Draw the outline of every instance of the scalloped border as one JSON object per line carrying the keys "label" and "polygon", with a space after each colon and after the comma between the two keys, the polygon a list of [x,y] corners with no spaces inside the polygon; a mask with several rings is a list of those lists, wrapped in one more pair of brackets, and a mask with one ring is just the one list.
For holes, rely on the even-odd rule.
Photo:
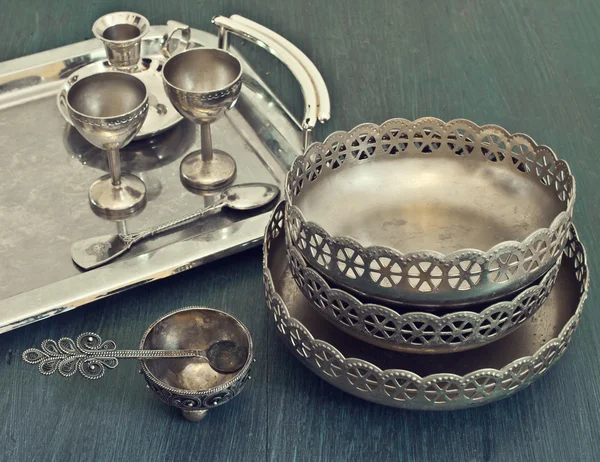
{"label": "scalloped border", "polygon": [[[309,278],[314,280],[321,285],[328,298],[343,298],[351,301],[358,312],[360,318],[382,315],[400,325],[417,322],[431,325],[436,330],[434,340],[423,344],[414,344],[402,340],[401,336],[385,339],[375,337],[364,329],[356,329],[342,323],[336,318],[332,316],[329,310],[317,306],[298,282],[292,268],[292,275],[297,286],[316,311],[335,326],[352,336],[376,346],[400,352],[417,353],[421,350],[439,350],[444,353],[452,353],[488,344],[500,339],[522,325],[526,320],[535,315],[545,301],[544,294],[549,294],[554,286],[562,260],[562,255],[558,261],[543,277],[539,283],[528,287],[523,291],[516,294],[513,299],[494,303],[481,311],[477,312],[465,310],[450,313],[439,316],[433,313],[415,311],[400,313],[383,305],[372,303],[364,303],[357,298],[342,289],[332,287],[321,277],[319,273],[309,266],[299,251],[294,248],[287,247],[288,260],[291,268],[291,253],[296,254],[292,257],[298,260],[300,269],[309,274]],[[489,337],[481,337],[477,332],[480,324],[494,312],[505,311],[514,311],[523,299],[534,297],[535,301],[534,309],[517,323],[508,320],[504,329]],[[473,323],[473,334],[464,341],[452,344],[442,342],[439,337],[438,328],[459,321]]]}
{"label": "scalloped border", "polygon": [[[307,228],[309,233],[318,233],[331,244],[350,247],[365,256],[379,255],[392,256],[400,260],[411,260],[432,259],[439,265],[450,265],[458,258],[482,258],[488,260],[510,249],[529,249],[540,237],[554,235],[560,227],[571,223],[576,194],[576,182],[568,163],[558,158],[551,148],[545,145],[538,145],[530,136],[520,133],[511,134],[502,127],[492,124],[480,126],[467,119],[453,119],[448,122],[432,117],[425,117],[411,121],[399,118],[387,120],[380,125],[369,123],[360,124],[349,131],[337,131],[331,134],[322,142],[314,142],[299,156],[295,159],[286,176],[284,195],[288,214],[296,215],[300,222],[300,228]],[[481,133],[485,131],[499,131],[509,141],[520,137],[530,142],[534,151],[544,150],[556,162],[564,166],[572,185],[571,195],[565,201],[565,209],[556,216],[548,227],[537,229],[521,241],[506,241],[498,243],[486,251],[475,249],[459,249],[448,254],[427,250],[404,253],[390,247],[382,246],[374,246],[364,247],[359,241],[347,236],[333,236],[315,222],[307,221],[301,210],[293,204],[293,198],[290,193],[292,179],[298,167],[302,167],[314,150],[323,150],[331,140],[351,136],[355,133],[367,129],[380,131],[391,123],[403,123],[416,127],[420,125],[431,124],[451,129],[453,124],[469,124]],[[536,278],[556,262],[551,255],[550,262],[531,272],[524,272],[513,277],[513,282],[501,285],[504,289],[500,294],[510,293],[512,286],[522,280],[526,278],[525,284]],[[421,301],[410,299],[403,301],[418,304],[430,299],[434,292],[414,292]],[[331,277],[340,284],[350,284],[339,279],[337,269],[330,270],[329,263],[325,266],[319,265]],[[395,291],[391,288],[385,291],[389,296],[383,295],[384,290],[371,291],[370,295],[382,299],[389,298]],[[482,271],[481,286],[494,286],[495,283],[483,279],[489,271]],[[289,239],[289,225],[286,219],[286,235]],[[455,289],[446,289],[445,292],[460,293]],[[312,261],[305,252],[300,252],[308,261]],[[465,294],[474,292],[464,290]]]}
{"label": "scalloped border", "polygon": [[[492,377],[499,381],[503,378],[510,379],[510,371],[518,367],[542,358],[546,352],[557,351],[556,355],[550,358],[549,362],[542,361],[544,367],[539,370],[532,370],[523,381],[514,386],[486,396],[478,401],[469,400],[462,395],[449,402],[420,402],[418,393],[411,401],[397,401],[389,396],[385,397],[379,394],[372,395],[357,388],[345,389],[352,383],[338,383],[337,378],[345,379],[347,375],[340,375],[335,378],[327,376],[320,370],[315,370],[315,366],[297,352],[290,337],[278,332],[286,341],[286,344],[301,361],[305,365],[318,376],[335,386],[360,398],[382,404],[410,409],[437,410],[463,409],[496,401],[523,389],[553,366],[565,351],[578,325],[585,301],[588,295],[590,278],[586,252],[574,226],[570,227],[573,243],[577,247],[572,258],[577,258],[577,251],[581,255],[580,268],[584,273],[580,291],[581,295],[576,311],[561,330],[558,336],[550,340],[540,347],[534,354],[516,359],[500,369],[487,368],[476,370],[463,376],[452,374],[439,373],[422,377],[407,370],[399,369],[383,370],[369,362],[356,358],[347,358],[338,350],[327,342],[314,338],[308,329],[301,323],[291,316],[282,298],[276,291],[268,264],[268,255],[272,239],[286,232],[283,227],[285,201],[281,201],[274,210],[267,226],[263,243],[263,278],[267,308],[274,314],[274,304],[277,303],[281,309],[281,317],[287,321],[288,325],[300,329],[313,344],[331,352],[337,360],[349,369],[354,366],[365,367],[384,383],[389,379],[406,378],[424,390],[442,381],[453,381],[467,384],[478,377]],[[277,214],[283,215],[278,219]],[[277,318],[274,323],[278,325]]]}

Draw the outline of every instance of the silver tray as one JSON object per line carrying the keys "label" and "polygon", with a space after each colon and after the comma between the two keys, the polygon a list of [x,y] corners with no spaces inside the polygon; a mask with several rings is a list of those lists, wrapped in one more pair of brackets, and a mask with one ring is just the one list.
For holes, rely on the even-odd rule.
{"label": "silver tray", "polygon": [[531,284],[555,264],[565,245],[575,199],[575,182],[567,163],[557,158],[550,148],[536,144],[528,135],[508,133],[496,125],[479,126],[467,120],[443,122],[433,117],[414,120],[392,119],[381,125],[363,124],[348,132],[335,132],[322,143],[315,143],[295,161],[286,179],[289,238],[313,268],[348,290],[384,301],[433,307],[437,310],[501,298]]}
{"label": "silver tray", "polygon": [[[179,161],[199,143],[194,125],[184,121],[161,135],[133,143],[122,151],[123,169],[133,171],[144,180],[148,189],[148,205],[140,215],[120,222],[106,221],[92,214],[87,201],[87,188],[98,175],[98,169],[106,171],[105,156],[87,143],[64,120],[56,106],[57,93],[72,73],[85,66],[106,58],[102,43],[94,39],[0,64],[0,167],[7,179],[0,188],[0,328],[3,332],[55,315],[100,298],[183,271],[260,243],[268,217],[268,209],[252,213],[221,212],[174,233],[143,243],[127,256],[106,266],[83,273],[71,262],[70,247],[73,242],[98,235],[140,230],[172,220],[212,203],[214,197],[197,195],[185,189],[179,181]],[[329,97],[321,76],[306,56],[284,39],[258,25],[238,16],[228,18],[218,17],[213,20],[219,28],[219,37],[193,28],[191,35],[192,46],[225,46],[231,32],[273,52],[299,81],[305,100],[305,112],[301,123],[294,118],[236,50],[230,50],[241,59],[244,67],[244,86],[238,103],[226,118],[213,125],[214,147],[226,149],[236,160],[238,168],[236,183],[266,182],[280,185],[294,156],[301,153],[315,124],[329,118]],[[167,32],[167,26],[152,26],[144,43],[147,51],[153,49]]]}
{"label": "silver tray", "polygon": [[296,357],[314,373],[336,387],[362,399],[389,406],[419,410],[454,410],[483,405],[509,396],[523,389],[543,374],[559,360],[568,346],[579,321],[589,286],[589,278],[585,252],[572,226],[569,231],[570,236],[556,284],[540,311],[515,332],[493,343],[474,350],[451,354],[426,356],[385,350],[354,339],[323,320],[314,310],[295,284],[286,257],[283,204],[279,204],[273,215],[265,236],[263,272],[267,305],[279,335]]}

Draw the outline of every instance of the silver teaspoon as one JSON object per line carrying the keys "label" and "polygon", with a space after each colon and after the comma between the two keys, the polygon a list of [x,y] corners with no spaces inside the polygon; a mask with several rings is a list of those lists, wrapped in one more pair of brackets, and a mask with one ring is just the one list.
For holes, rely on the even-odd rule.
{"label": "silver teaspoon", "polygon": [[74,243],[71,248],[71,255],[74,262],[85,271],[105,264],[115,259],[129,250],[133,246],[144,239],[166,232],[195,220],[208,213],[224,207],[236,210],[250,210],[266,205],[279,195],[279,188],[275,185],[260,183],[250,183],[230,187],[223,191],[217,200],[211,205],[186,216],[180,218],[137,233],[104,235],[86,239]]}
{"label": "silver teaspoon", "polygon": [[236,372],[244,366],[248,355],[248,349],[230,340],[217,341],[205,350],[199,349],[175,350],[116,350],[116,345],[112,340],[102,341],[98,334],[87,332],[78,336],[75,342],[69,338],[62,338],[57,341],[47,339],[42,342],[41,349],[31,348],[24,351],[22,357],[26,363],[38,365],[38,370],[45,375],[53,375],[57,370],[60,375],[67,377],[72,375],[79,371],[85,378],[96,379],[103,375],[105,367],[112,369],[118,365],[118,359],[139,359],[200,358],[206,361],[212,369],[220,373],[227,374]]}

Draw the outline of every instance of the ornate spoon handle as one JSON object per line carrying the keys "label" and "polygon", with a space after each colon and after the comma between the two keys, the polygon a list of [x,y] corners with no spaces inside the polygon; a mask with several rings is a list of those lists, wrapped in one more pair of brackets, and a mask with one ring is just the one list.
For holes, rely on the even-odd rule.
{"label": "ornate spoon handle", "polygon": [[149,229],[135,233],[125,234],[120,234],[119,236],[129,247],[141,240],[155,235],[170,230],[201,217],[210,212],[224,206],[225,202],[225,198],[221,198],[220,200],[204,208],[174,220],[161,224]]}
{"label": "ornate spoon handle", "polygon": [[118,359],[153,359],[198,357],[206,360],[213,369],[222,373],[230,373],[239,370],[243,365],[247,353],[244,348],[230,341],[222,341],[214,343],[206,350],[193,349],[183,350],[116,350],[116,343],[111,340],[103,341],[98,334],[87,332],[78,336],[76,341],[65,337],[56,341],[48,339],[42,342],[41,349],[31,348],[24,351],[22,355],[23,360],[30,364],[38,364],[39,372],[45,375],[50,375],[58,371],[60,375],[67,377],[72,376],[78,371],[85,377],[89,379],[97,379],[103,376],[106,368],[112,369],[118,366]]}

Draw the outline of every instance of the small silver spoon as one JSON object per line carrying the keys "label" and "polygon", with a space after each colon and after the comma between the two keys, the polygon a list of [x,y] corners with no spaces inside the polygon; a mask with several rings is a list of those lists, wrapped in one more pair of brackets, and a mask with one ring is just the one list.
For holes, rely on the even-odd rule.
{"label": "small silver spoon", "polygon": [[266,205],[279,195],[279,188],[275,185],[260,183],[250,183],[230,187],[223,191],[218,199],[212,205],[180,218],[137,233],[103,235],[79,241],[73,244],[71,248],[71,255],[74,262],[85,271],[105,264],[115,259],[126,252],[134,245],[142,240],[173,229],[199,218],[212,211],[225,207],[237,210],[250,210]]}
{"label": "small silver spoon", "polygon": [[24,351],[22,355],[23,360],[29,364],[37,364],[40,372],[45,375],[51,375],[58,371],[60,375],[67,377],[72,375],[79,371],[85,378],[96,379],[103,375],[104,367],[112,369],[118,365],[118,359],[144,359],[187,358],[194,357],[204,359],[214,371],[225,374],[236,372],[244,366],[248,353],[247,349],[230,340],[224,340],[213,343],[210,347],[205,350],[198,349],[176,350],[116,350],[116,344],[111,340],[103,341],[96,333],[87,332],[78,336],[76,341],[66,337],[56,341],[48,339],[42,342],[41,349],[31,348]]}

